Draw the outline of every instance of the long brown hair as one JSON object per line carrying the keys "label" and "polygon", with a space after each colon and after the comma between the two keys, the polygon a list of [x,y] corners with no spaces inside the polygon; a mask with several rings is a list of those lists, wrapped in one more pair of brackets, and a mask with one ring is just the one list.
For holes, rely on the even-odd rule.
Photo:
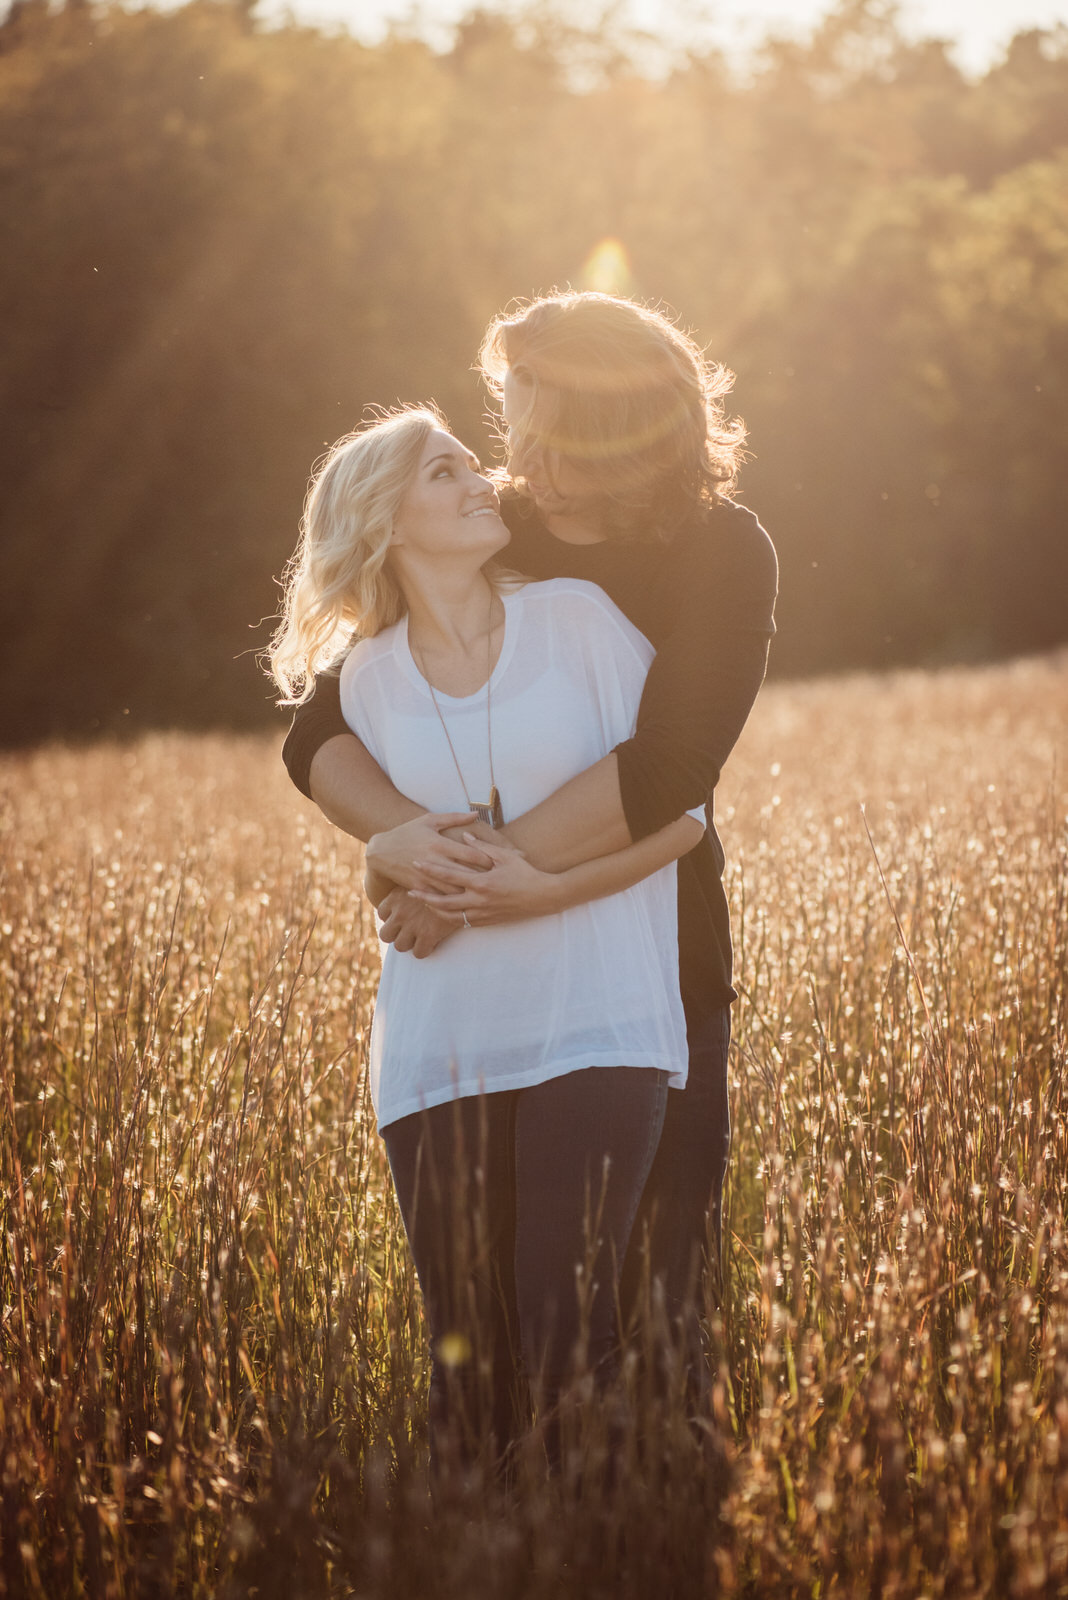
{"label": "long brown hair", "polygon": [[733,387],[733,373],[707,360],[693,340],[660,311],[637,302],[594,292],[573,292],[542,297],[504,312],[489,325],[480,353],[480,368],[489,388],[500,398],[507,372],[531,386],[531,402],[510,441],[512,448],[530,439],[580,471],[609,537],[669,540],[707,506],[733,493],[747,435],[741,420],[725,418],[723,400]]}

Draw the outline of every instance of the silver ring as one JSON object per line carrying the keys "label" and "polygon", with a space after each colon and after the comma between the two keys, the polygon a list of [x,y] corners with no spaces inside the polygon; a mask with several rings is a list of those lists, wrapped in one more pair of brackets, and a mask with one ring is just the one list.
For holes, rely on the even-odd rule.
{"label": "silver ring", "polygon": [[463,924],[466,929],[470,929],[472,925],[469,921],[466,911],[462,911]]}

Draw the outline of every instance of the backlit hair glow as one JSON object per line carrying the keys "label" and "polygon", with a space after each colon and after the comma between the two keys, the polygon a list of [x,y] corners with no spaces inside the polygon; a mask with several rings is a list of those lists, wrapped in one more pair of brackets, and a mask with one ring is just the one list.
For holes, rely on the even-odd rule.
{"label": "backlit hair glow", "polygon": [[387,561],[394,516],[415,474],[430,432],[447,424],[432,407],[409,407],[390,412],[338,441],[316,467],[306,499],[297,549],[285,572],[282,620],[268,650],[268,661],[283,704],[300,704],[310,696],[314,674],[332,663],[355,635],[372,636],[401,618],[408,606]]}
{"label": "backlit hair glow", "polygon": [[733,386],[733,373],[707,360],[693,340],[659,310],[626,299],[594,292],[572,292],[538,298],[496,318],[487,331],[480,354],[481,371],[491,391],[500,399],[508,372],[530,389],[526,413],[510,426],[507,441],[517,484],[523,490],[522,455],[533,445],[546,456],[550,473],[554,457],[577,469],[589,486],[584,498],[598,513],[609,537],[667,539],[708,505],[733,494],[746,436],[742,421],[725,417],[723,401]]}

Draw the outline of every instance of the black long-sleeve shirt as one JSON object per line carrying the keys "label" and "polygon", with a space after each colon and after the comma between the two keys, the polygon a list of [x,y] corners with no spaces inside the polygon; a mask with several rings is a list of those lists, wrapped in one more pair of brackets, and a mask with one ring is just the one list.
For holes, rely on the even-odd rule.
{"label": "black long-sleeve shirt", "polygon": [[[635,735],[617,748],[622,805],[633,840],[660,830],[696,805],[708,803],[708,830],[701,844],[678,862],[680,988],[691,1034],[712,1011],[732,999],[730,930],[722,876],[724,857],[712,820],[713,792],[723,766],[744,725],[764,677],[777,591],[777,565],[773,545],[753,513],[724,501],[668,545],[615,541],[581,545],[565,543],[548,532],[531,503],[506,497],[501,510],[513,536],[501,559],[534,580],[567,575],[598,583],[657,649],[643,693]],[[312,757],[329,738],[350,731],[340,712],[337,672],[319,674],[312,697],[297,709],[282,753],[292,781],[307,795]]]}

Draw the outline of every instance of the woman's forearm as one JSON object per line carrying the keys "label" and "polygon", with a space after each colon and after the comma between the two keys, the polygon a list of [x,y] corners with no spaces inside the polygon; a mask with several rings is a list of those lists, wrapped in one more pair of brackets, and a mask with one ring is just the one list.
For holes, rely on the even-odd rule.
{"label": "woman's forearm", "polygon": [[[616,757],[613,753],[575,777],[534,808],[509,823],[504,837],[543,871],[558,873],[631,844],[621,801]],[[330,738],[314,753],[309,772],[311,796],[327,820],[363,843],[425,815],[425,809],[397,790],[360,741],[350,733]],[[422,853],[435,857],[439,853],[432,842]],[[409,874],[401,873],[396,881],[409,880]]]}
{"label": "woman's forearm", "polygon": [[343,734],[330,739],[317,750],[310,767],[311,797],[330,822],[365,844],[375,833],[382,833],[422,815],[425,810],[397,790],[360,741],[353,734]]}
{"label": "woman's forearm", "polygon": [[554,875],[554,898],[559,902],[554,908],[561,910],[630,888],[693,849],[704,833],[704,826],[693,817],[684,816],[658,832],[610,853],[578,864]]}
{"label": "woman's forearm", "polygon": [[558,875],[581,864],[630,847],[632,841],[621,801],[617,761],[613,752],[569,781],[539,804],[506,825],[505,836],[535,867]]}
{"label": "woman's forearm", "polygon": [[623,891],[695,848],[704,830],[703,824],[688,815],[636,844],[557,873],[541,871],[519,853],[490,842],[484,846],[491,864],[489,870],[479,871],[463,866],[434,867],[430,873],[433,888],[412,890],[413,897],[443,913],[469,918],[471,926],[487,926],[557,913],[587,901]]}
{"label": "woman's forearm", "polygon": [[[568,782],[538,805],[509,823],[503,837],[541,871],[558,874],[629,847],[632,841],[622,807],[616,756],[611,753]],[[425,809],[396,789],[358,738],[349,733],[331,738],[318,749],[310,765],[311,798],[330,822],[364,844],[425,816]],[[404,835],[397,835],[397,849],[386,860],[387,872],[381,874],[381,882],[416,886],[421,880],[409,857],[417,853],[432,862],[475,860],[466,849],[458,849],[462,826],[440,831],[436,840],[419,832],[412,835],[411,850]],[[373,900],[370,877],[367,891]],[[479,828],[485,838],[493,835]]]}
{"label": "woman's forearm", "polygon": [[340,735],[321,745],[310,766],[311,796],[328,820],[366,845],[365,890],[376,906],[394,885],[410,889],[426,882],[414,862],[424,856],[440,864],[487,865],[483,853],[447,836],[448,830],[473,825],[472,813],[430,813],[396,789],[361,742],[353,735]]}
{"label": "woman's forearm", "polygon": [[398,887],[393,881],[379,870],[370,865],[366,865],[364,875],[364,891],[367,899],[376,910],[380,909],[384,900]]}

